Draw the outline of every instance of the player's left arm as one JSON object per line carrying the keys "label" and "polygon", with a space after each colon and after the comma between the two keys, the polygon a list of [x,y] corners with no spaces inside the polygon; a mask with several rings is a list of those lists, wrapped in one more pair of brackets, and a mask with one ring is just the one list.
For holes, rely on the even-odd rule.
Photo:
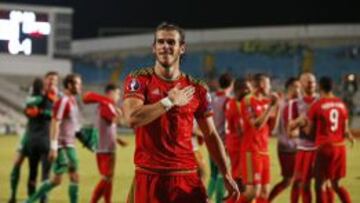
{"label": "player's left arm", "polygon": [[270,130],[273,131],[278,128],[280,117],[280,109],[279,105],[277,105],[274,110],[274,114],[270,116],[269,122]]}
{"label": "player's left arm", "polygon": [[229,193],[229,197],[234,197],[239,198],[240,193],[238,188],[235,182],[232,177],[229,169],[226,164],[226,156],[225,149],[219,136],[216,130],[214,122],[212,117],[206,117],[202,118],[198,118],[197,121],[202,132],[203,132],[206,145],[211,157],[215,162],[219,168],[224,178],[224,182],[227,189]]}
{"label": "player's left arm", "polygon": [[348,119],[346,119],[345,122],[345,137],[350,143],[352,148],[353,146],[354,148],[355,142],[356,142],[352,133],[350,127]]}

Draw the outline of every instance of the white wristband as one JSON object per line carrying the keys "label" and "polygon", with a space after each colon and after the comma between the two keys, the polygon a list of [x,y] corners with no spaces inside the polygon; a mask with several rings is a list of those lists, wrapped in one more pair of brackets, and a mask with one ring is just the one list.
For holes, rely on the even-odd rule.
{"label": "white wristband", "polygon": [[58,141],[56,140],[51,140],[50,143],[50,148],[53,150],[57,150],[58,148]]}
{"label": "white wristband", "polygon": [[161,98],[160,102],[165,108],[166,111],[170,110],[174,105],[172,101],[167,97],[166,97],[162,99]]}

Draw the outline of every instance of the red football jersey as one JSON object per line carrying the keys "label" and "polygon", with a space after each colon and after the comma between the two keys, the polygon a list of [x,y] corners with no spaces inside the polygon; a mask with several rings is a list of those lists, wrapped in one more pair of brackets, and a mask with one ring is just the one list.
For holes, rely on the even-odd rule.
{"label": "red football jersey", "polygon": [[136,137],[135,162],[137,166],[150,168],[163,169],[193,169],[197,168],[197,164],[194,155],[191,141],[192,137],[193,122],[194,118],[204,118],[212,115],[210,103],[210,96],[205,86],[199,81],[194,79],[186,74],[182,74],[178,80],[174,81],[166,81],[156,75],[153,68],[144,68],[129,74],[125,80],[124,88],[124,99],[134,97],[143,100],[145,105],[155,103],[167,96],[167,92],[179,83],[181,88],[191,85],[195,88],[195,93],[191,101],[187,105],[180,107],[173,107],[167,112],[148,124],[135,129]]}
{"label": "red football jersey", "polygon": [[243,129],[243,121],[241,115],[240,109],[241,103],[239,102],[235,99],[231,98],[226,102],[225,111],[225,133],[226,147],[229,149],[240,149],[242,133]]}
{"label": "red football jersey", "polygon": [[270,128],[268,121],[264,126],[259,129],[257,129],[250,123],[250,119],[255,118],[253,117],[258,117],[264,113],[269,107],[269,103],[270,103],[269,99],[263,99],[259,100],[252,95],[249,95],[242,100],[241,105],[241,114],[243,118],[244,123],[243,127],[244,127],[242,142],[242,151],[261,152],[268,152],[268,145],[270,133]]}
{"label": "red football jersey", "polygon": [[348,113],[345,105],[342,100],[336,97],[331,98],[321,98],[312,105],[308,113],[308,118],[312,121],[315,128],[316,137],[315,138],[316,145],[320,146],[319,145],[330,142],[342,142],[344,139],[344,135],[346,127],[346,122],[345,122],[348,118]]}

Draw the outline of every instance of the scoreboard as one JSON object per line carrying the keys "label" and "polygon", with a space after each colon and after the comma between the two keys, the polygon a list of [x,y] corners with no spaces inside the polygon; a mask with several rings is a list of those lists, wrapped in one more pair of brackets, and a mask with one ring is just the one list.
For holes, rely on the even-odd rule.
{"label": "scoreboard", "polygon": [[34,55],[39,56],[44,56],[52,58],[60,57],[68,57],[71,53],[72,27],[72,9],[59,7],[31,6],[27,5],[5,4],[0,4],[0,54],[19,55],[23,55],[30,56]]}
{"label": "scoreboard", "polygon": [[0,10],[0,52],[7,53],[15,55],[20,54],[30,55],[34,54],[47,55],[48,38],[51,32],[51,26],[48,18],[48,14],[44,13],[36,13],[31,11],[11,10]]}

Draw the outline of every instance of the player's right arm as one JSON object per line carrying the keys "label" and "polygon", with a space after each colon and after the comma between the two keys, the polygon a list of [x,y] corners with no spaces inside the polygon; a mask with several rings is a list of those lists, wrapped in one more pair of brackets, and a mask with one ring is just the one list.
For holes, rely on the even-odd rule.
{"label": "player's right arm", "polygon": [[246,111],[248,112],[246,114],[248,117],[251,125],[257,129],[259,129],[261,128],[269,121],[270,117],[274,110],[276,110],[278,103],[279,98],[277,96],[273,95],[272,96],[272,100],[269,107],[265,112],[260,115],[256,115],[252,106],[251,107],[250,99],[248,103],[246,100],[248,98],[245,98]]}
{"label": "player's right arm", "polygon": [[57,101],[56,101],[53,107],[53,112],[50,127],[50,145],[49,160],[52,161],[56,159],[57,158],[58,146],[58,140],[60,129],[60,125],[64,117],[65,118],[69,113],[69,107],[68,98],[63,98]]}
{"label": "player's right arm", "polygon": [[162,115],[175,106],[183,106],[189,103],[192,98],[195,91],[194,86],[187,86],[181,89],[178,84],[168,92],[167,96],[155,103],[151,104],[144,104],[145,92],[146,85],[141,83],[141,81],[135,78],[127,78],[125,82],[125,98],[123,104],[124,116],[130,127],[135,128],[143,126],[153,121]]}
{"label": "player's right arm", "polygon": [[134,128],[142,126],[147,124],[159,117],[166,112],[166,108],[165,107],[160,101],[156,103],[144,105],[144,101],[140,99],[136,98],[126,98],[123,103],[124,111],[125,118],[130,126],[130,127]]}
{"label": "player's right arm", "polygon": [[50,161],[54,161],[57,157],[58,142],[57,142],[59,134],[60,126],[61,121],[55,118],[52,118],[50,126],[50,146],[49,159]]}

